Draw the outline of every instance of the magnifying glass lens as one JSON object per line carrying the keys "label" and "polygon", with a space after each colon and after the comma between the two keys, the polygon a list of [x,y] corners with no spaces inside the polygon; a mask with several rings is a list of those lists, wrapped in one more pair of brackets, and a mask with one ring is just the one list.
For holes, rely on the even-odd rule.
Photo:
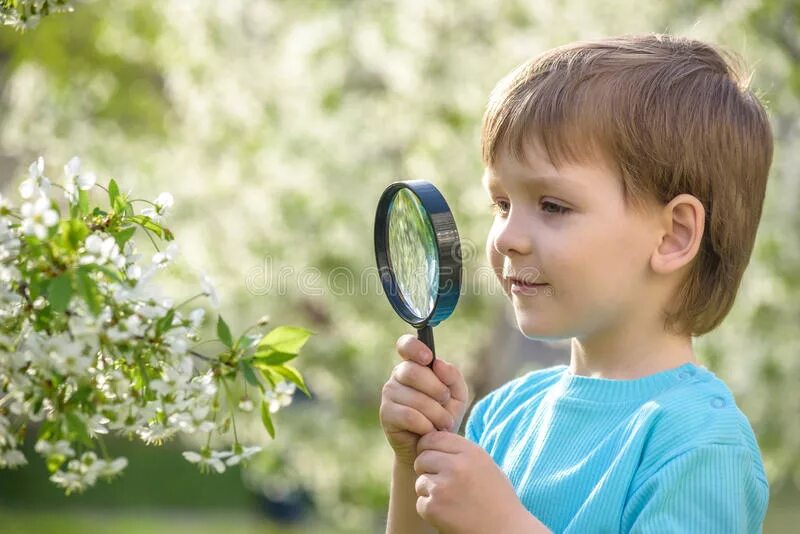
{"label": "magnifying glass lens", "polygon": [[420,200],[409,189],[403,188],[395,194],[388,211],[388,256],[402,297],[409,309],[421,319],[428,317],[433,310],[438,292],[439,274],[438,256],[435,232]]}

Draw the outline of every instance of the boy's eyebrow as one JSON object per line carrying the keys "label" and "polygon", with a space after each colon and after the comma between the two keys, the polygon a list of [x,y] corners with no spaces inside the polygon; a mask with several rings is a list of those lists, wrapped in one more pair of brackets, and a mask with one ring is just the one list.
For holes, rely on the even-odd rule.
{"label": "boy's eyebrow", "polygon": [[[524,180],[526,184],[536,183],[558,185],[577,185],[573,181],[561,176],[549,175],[526,175]],[[487,189],[497,181],[493,173],[486,171],[482,177],[482,184]]]}

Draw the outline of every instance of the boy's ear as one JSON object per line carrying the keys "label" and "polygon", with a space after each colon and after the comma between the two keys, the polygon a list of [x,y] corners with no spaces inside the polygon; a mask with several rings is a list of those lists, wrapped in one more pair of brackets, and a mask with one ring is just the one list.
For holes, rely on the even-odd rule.
{"label": "boy's ear", "polygon": [[705,211],[703,205],[695,196],[688,194],[680,194],[663,207],[659,218],[662,235],[658,246],[651,256],[651,269],[660,274],[667,274],[677,271],[692,261],[698,252],[704,231],[705,223]]}

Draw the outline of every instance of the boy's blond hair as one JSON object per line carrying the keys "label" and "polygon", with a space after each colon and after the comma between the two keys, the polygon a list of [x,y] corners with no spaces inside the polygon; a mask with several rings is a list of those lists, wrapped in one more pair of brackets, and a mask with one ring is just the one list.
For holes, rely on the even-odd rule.
{"label": "boy's blond hair", "polygon": [[626,204],[640,210],[654,200],[664,205],[680,193],[689,193],[701,201],[706,211],[706,227],[698,254],[670,310],[664,310],[665,329],[696,337],[712,330],[722,321],[732,306],[755,241],[773,150],[773,141],[767,114],[741,73],[741,59],[737,55],[700,41],[660,34],[622,36],[592,41],[581,41],[553,49],[527,61],[505,76],[492,91],[483,121],[481,142],[484,166],[492,166],[501,147],[507,147],[514,158],[525,162],[524,146],[530,141],[538,141],[557,168],[562,162],[581,163],[596,162],[598,157],[621,175]]}

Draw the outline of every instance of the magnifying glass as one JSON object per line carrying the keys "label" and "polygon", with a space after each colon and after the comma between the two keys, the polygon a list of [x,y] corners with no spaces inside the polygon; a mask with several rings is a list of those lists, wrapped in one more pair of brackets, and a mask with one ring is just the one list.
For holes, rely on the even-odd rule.
{"label": "magnifying glass", "polygon": [[429,365],[432,369],[435,359],[435,348],[432,328],[451,315],[457,303],[460,291],[462,267],[461,248],[455,221],[443,195],[430,183],[424,180],[396,181],[387,187],[380,198],[376,214],[374,232],[375,254],[381,282],[386,295],[395,311],[402,319],[416,328],[418,337],[434,354]]}

